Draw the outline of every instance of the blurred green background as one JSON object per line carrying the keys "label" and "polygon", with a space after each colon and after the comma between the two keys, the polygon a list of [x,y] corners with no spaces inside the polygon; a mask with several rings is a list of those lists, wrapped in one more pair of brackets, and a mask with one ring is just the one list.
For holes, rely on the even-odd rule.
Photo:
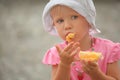
{"label": "blurred green background", "polygon": [[[48,33],[44,31],[41,19],[43,9],[45,5],[49,0],[0,0],[0,80],[50,80],[50,70],[51,72],[50,66],[43,65],[41,62],[43,56],[47,49],[51,47],[61,41],[59,37],[49,35]],[[97,11],[96,23],[98,27],[101,31],[102,33],[95,36],[98,36],[112,40],[115,42],[120,42],[120,1],[118,0],[94,0]]]}

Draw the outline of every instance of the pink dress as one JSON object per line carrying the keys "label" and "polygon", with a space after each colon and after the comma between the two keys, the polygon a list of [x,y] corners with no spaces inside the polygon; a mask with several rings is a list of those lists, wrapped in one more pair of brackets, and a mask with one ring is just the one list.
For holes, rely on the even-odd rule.
{"label": "pink dress", "polygon": [[[103,56],[103,59],[99,60],[98,63],[99,66],[101,70],[105,73],[106,73],[107,65],[109,63],[110,63],[120,60],[120,43],[115,43],[109,40],[104,39],[100,38],[94,38],[94,47],[93,45],[94,51],[99,52],[101,52]],[[88,75],[82,71],[80,62],[74,62],[71,66],[71,80],[91,80],[89,76],[90,75]],[[60,60],[59,56],[55,47],[53,47],[47,51],[44,57],[42,62],[45,64],[54,65],[59,64]],[[66,44],[65,42],[59,44],[63,49],[66,45]],[[78,76],[78,73],[81,73],[81,75],[79,74]]]}

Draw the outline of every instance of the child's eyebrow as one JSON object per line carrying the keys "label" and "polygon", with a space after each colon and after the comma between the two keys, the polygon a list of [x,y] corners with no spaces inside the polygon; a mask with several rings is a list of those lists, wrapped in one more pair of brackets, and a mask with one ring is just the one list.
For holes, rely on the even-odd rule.
{"label": "child's eyebrow", "polygon": [[55,21],[57,19],[62,19],[62,17],[54,17]]}

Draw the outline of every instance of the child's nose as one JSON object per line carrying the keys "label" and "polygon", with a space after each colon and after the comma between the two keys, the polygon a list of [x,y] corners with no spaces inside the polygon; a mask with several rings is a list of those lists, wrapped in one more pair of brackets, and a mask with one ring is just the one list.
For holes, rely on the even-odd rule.
{"label": "child's nose", "polygon": [[72,26],[70,22],[68,21],[66,21],[64,26],[65,30],[68,30],[72,28]]}

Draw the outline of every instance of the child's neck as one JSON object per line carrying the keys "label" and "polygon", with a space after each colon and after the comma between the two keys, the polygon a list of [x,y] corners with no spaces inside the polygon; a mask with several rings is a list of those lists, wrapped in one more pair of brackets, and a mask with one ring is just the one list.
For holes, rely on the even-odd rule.
{"label": "child's neck", "polygon": [[92,41],[91,36],[86,36],[88,37],[84,37],[80,42],[80,47],[82,51],[84,51],[88,50],[92,47],[92,43],[91,39]]}

